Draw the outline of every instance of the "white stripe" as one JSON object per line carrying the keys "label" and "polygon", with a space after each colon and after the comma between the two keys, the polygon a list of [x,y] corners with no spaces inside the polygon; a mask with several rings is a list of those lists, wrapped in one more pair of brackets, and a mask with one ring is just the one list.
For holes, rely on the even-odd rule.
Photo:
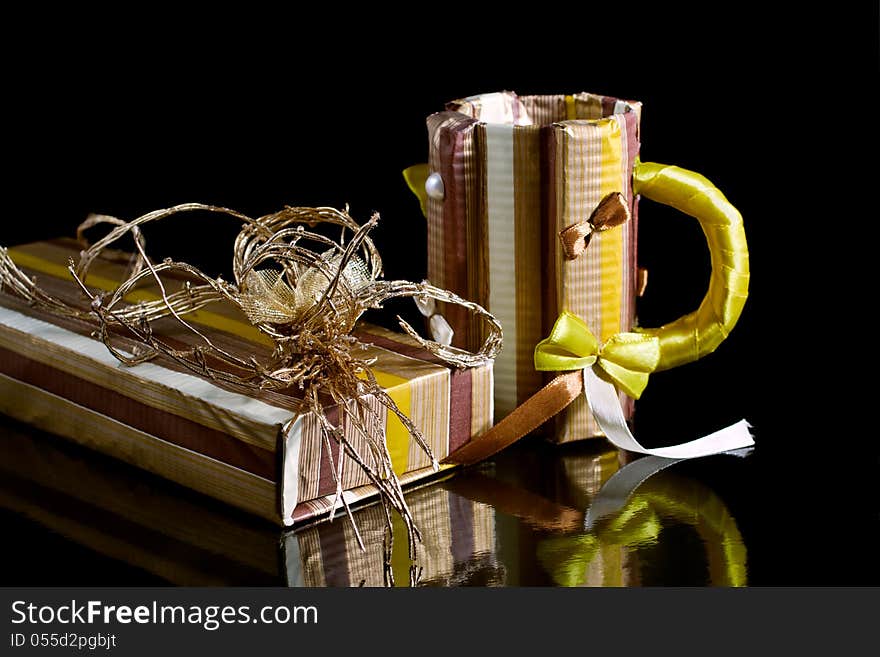
{"label": "white stripe", "polygon": [[301,552],[299,533],[289,533],[284,537],[283,542],[285,557],[286,582],[288,587],[305,587],[305,577]]}
{"label": "white stripe", "polygon": [[489,309],[502,324],[504,345],[494,364],[495,392],[495,410],[502,416],[506,415],[516,407],[517,398],[516,379],[516,348],[517,342],[516,309],[514,158],[513,154],[514,138],[514,128],[510,125],[486,124],[488,241],[489,261]]}
{"label": "white stripe", "polygon": [[282,491],[281,495],[282,505],[282,521],[285,526],[293,524],[293,512],[299,500],[300,451],[302,436],[302,426],[304,419],[301,414],[293,422],[284,435],[284,441],[282,469]]}
{"label": "white stripe", "polygon": [[103,343],[4,307],[0,307],[0,324],[63,348],[76,352],[104,365],[129,372],[141,378],[176,390],[183,394],[203,401],[260,424],[273,425],[285,423],[295,415],[289,410],[271,406],[259,400],[225,390],[193,375],[173,371],[151,363],[144,363],[131,367],[121,364],[109,351]]}

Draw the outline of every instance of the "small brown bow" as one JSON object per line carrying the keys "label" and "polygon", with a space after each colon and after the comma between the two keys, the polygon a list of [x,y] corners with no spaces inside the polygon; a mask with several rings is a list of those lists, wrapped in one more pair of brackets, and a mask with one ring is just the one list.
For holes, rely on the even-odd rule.
{"label": "small brown bow", "polygon": [[567,227],[560,232],[559,236],[566,260],[574,260],[583,252],[589,243],[594,232],[601,232],[625,223],[631,216],[629,207],[624,196],[619,192],[612,192],[605,196],[599,203],[588,219],[578,222]]}

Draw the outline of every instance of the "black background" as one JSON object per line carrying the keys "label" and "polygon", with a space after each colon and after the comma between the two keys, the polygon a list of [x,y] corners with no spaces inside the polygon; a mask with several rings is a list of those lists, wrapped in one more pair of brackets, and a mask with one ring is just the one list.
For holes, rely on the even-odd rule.
{"label": "black background", "polygon": [[[748,469],[710,468],[702,474],[722,495],[758,550],[756,567],[764,583],[865,583],[878,581],[877,434],[866,392],[876,388],[853,377],[871,370],[877,355],[862,332],[875,284],[858,269],[876,208],[870,180],[876,132],[873,103],[877,88],[877,17],[845,16],[837,9],[815,14],[737,5],[714,14],[701,7],[647,11],[622,4],[602,10],[562,5],[533,14],[501,12],[496,23],[482,22],[478,8],[437,7],[433,15],[384,17],[375,12],[345,12],[317,21],[269,16],[219,27],[210,16],[185,25],[174,19],[133,21],[108,29],[71,30],[58,15],[11,51],[5,67],[4,208],[0,244],[11,244],[67,234],[91,211],[130,219],[152,209],[189,201],[221,204],[256,216],[289,205],[344,205],[361,221],[377,210],[383,218],[375,233],[388,277],[421,280],[426,268],[425,224],[399,172],[428,156],[424,118],[455,97],[505,89],[527,93],[594,92],[643,101],[642,159],[675,164],[704,173],[742,210],[753,266],[750,297],[737,329],[716,353],[693,365],[655,375],[638,407],[637,428],[648,445],[683,441],[746,416],[755,427],[759,448]],[[697,222],[643,201],[639,253],[651,281],[638,309],[642,325],[658,325],[696,308],[705,290],[710,266]],[[227,268],[235,224],[194,216],[146,233],[152,255],[184,257],[217,274]]]}

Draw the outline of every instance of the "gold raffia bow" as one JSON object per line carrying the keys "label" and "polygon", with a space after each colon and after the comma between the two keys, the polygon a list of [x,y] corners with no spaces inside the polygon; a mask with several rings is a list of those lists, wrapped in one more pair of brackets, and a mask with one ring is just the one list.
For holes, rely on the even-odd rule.
{"label": "gold raffia bow", "polygon": [[567,371],[583,369],[589,367],[598,367],[606,379],[635,399],[639,398],[648,381],[648,375],[656,369],[660,359],[660,347],[658,338],[639,333],[623,332],[616,334],[601,344],[582,319],[565,310],[555,322],[549,337],[541,341],[535,348],[534,359],[536,369],[540,371]]}

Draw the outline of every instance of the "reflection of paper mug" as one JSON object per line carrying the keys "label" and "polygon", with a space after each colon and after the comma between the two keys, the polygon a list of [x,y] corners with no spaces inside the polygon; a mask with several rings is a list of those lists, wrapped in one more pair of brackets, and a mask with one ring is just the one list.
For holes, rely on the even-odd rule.
{"label": "reflection of paper mug", "polygon": [[[534,370],[533,351],[563,309],[581,317],[601,341],[634,327],[636,294],[643,285],[636,262],[638,195],[644,196],[697,217],[706,235],[712,258],[712,275],[707,295],[698,310],[664,327],[647,330],[660,338],[660,370],[692,361],[714,350],[738,319],[748,291],[748,256],[740,214],[708,180],[687,170],[638,161],[640,104],[591,94],[530,96],[501,92],[455,101],[428,119],[430,154],[428,167],[408,170],[408,182],[423,197],[428,224],[428,277],[432,283],[474,300],[490,310],[503,324],[505,348],[495,362],[495,418],[504,416],[542,386],[542,374]],[[602,435],[582,396],[560,415],[556,439],[561,442]],[[480,341],[479,329],[459,308],[441,308],[454,332],[453,344],[471,348]],[[602,200],[616,198],[619,192],[624,215],[599,227]],[[622,398],[627,414],[632,412],[631,399]],[[559,233],[572,225],[565,245]]]}
{"label": "reflection of paper mug", "polygon": [[[562,586],[651,584],[643,580],[639,556],[640,548],[661,545],[663,527],[672,525],[689,526],[697,533],[705,559],[704,584],[715,586],[747,586],[747,549],[733,517],[721,499],[715,492],[696,481],[666,473],[657,474],[679,461],[648,456],[626,465],[606,481],[592,498],[580,532],[547,537],[538,545],[538,559],[556,583]],[[583,457],[562,458],[567,471]],[[576,476],[567,481],[575,489],[583,485]],[[664,575],[663,583],[669,583],[668,575]]]}

